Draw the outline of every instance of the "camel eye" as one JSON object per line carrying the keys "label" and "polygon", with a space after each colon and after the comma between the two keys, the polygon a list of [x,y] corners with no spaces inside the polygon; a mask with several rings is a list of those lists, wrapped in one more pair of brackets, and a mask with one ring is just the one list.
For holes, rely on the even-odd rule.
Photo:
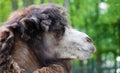
{"label": "camel eye", "polygon": [[86,38],[87,42],[93,42],[91,38],[87,37]]}

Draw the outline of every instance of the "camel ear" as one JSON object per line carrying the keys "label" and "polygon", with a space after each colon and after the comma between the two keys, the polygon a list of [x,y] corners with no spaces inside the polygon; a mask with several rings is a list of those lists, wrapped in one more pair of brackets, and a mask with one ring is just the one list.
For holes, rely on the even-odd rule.
{"label": "camel ear", "polygon": [[22,26],[26,29],[31,30],[39,30],[39,25],[36,18],[25,18],[21,19],[19,23],[23,25]]}
{"label": "camel ear", "polygon": [[48,31],[49,29],[50,24],[51,26],[51,20],[49,19],[40,19],[36,17],[32,17],[30,18],[24,18],[21,20],[20,21],[20,22],[23,26],[25,29],[33,30],[37,30]]}

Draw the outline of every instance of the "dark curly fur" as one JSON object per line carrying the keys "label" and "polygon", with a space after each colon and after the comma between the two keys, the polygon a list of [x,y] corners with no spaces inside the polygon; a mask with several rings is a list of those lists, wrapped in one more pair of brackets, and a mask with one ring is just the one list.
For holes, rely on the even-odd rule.
{"label": "dark curly fur", "polygon": [[[67,25],[66,13],[65,13],[64,9],[56,5],[52,4],[44,4],[46,5],[34,6],[30,6],[24,9],[13,12],[10,16],[7,22],[4,23],[0,28],[0,73],[32,73],[34,70],[34,73],[70,73],[71,65],[70,60],[66,59],[67,60],[58,60],[56,57],[60,55],[56,53],[58,52],[54,52],[54,46],[57,45],[64,34],[65,30],[65,28]],[[53,37],[51,43],[54,42],[53,44],[46,45],[46,38],[44,37]],[[49,40],[51,40],[50,38]],[[51,49],[52,47],[52,51]]]}

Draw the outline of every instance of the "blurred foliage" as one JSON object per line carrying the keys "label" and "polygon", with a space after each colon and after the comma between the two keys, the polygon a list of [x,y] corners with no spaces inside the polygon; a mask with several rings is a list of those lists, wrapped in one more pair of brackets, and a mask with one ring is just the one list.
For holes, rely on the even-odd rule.
{"label": "blurred foliage", "polygon": [[[58,4],[63,6],[67,8],[69,16],[69,22],[71,25],[79,30],[84,32],[88,34],[93,39],[97,49],[96,53],[95,53],[91,59],[93,59],[97,61],[98,62],[103,62],[104,64],[106,58],[111,60],[115,61],[116,57],[116,56],[120,55],[120,0],[22,0],[16,0],[18,2],[16,3],[18,8],[16,9],[24,8],[24,6],[29,6],[27,5],[33,4],[28,1],[33,1],[34,3],[38,5],[42,3],[46,3],[50,2]],[[14,10],[14,2],[15,0],[0,0],[0,24],[1,24],[6,21],[9,15]],[[79,64],[77,59],[77,61],[74,61],[74,64],[77,65]],[[23,1],[27,1],[28,4],[26,5],[25,4]]]}

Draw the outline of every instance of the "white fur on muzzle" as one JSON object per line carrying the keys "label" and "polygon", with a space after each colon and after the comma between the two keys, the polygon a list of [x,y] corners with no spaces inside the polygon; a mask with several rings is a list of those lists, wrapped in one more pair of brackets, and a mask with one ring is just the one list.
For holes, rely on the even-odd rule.
{"label": "white fur on muzzle", "polygon": [[79,31],[69,27],[66,27],[65,33],[59,44],[56,49],[56,50],[59,54],[60,56],[59,57],[63,59],[66,58],[73,59],[77,59],[81,60],[88,59],[91,55],[92,54],[95,52],[96,48],[94,46],[92,41],[88,35],[82,32],[79,32]]}

